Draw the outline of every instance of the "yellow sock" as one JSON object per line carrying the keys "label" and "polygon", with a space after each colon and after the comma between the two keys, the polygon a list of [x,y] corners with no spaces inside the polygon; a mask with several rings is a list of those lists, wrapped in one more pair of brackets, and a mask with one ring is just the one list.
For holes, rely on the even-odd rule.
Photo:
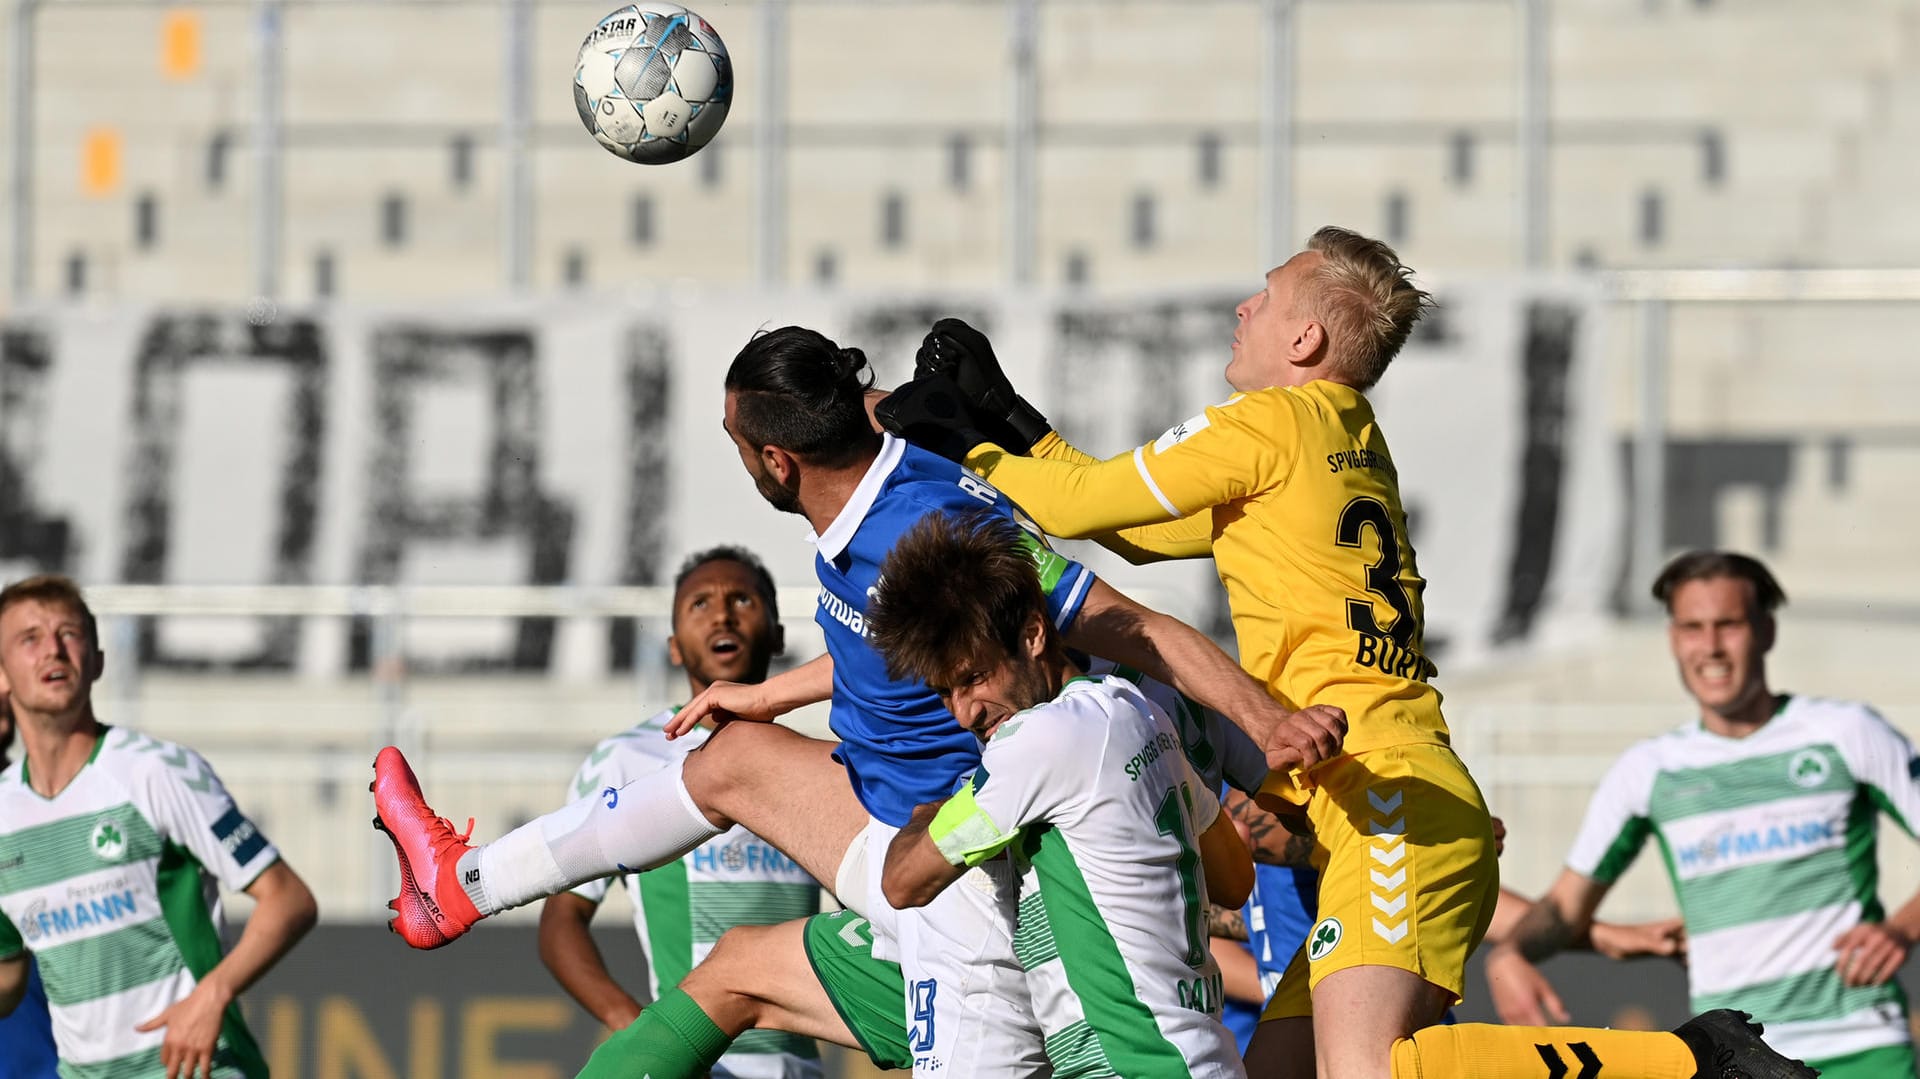
{"label": "yellow sock", "polygon": [[1392,1051],[1392,1079],[1591,1079],[1604,1073],[1604,1079],[1693,1079],[1697,1071],[1693,1054],[1680,1038],[1670,1033],[1581,1028],[1512,1027],[1484,1024],[1428,1027],[1395,1042]]}

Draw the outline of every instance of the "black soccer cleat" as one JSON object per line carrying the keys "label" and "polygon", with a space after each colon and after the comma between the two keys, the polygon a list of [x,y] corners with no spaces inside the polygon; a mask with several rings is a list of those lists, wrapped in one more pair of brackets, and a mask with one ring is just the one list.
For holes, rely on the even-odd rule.
{"label": "black soccer cleat", "polygon": [[1743,1011],[1720,1009],[1697,1015],[1673,1031],[1692,1051],[1698,1068],[1693,1079],[1817,1079],[1818,1072],[1799,1061],[1781,1055],[1762,1040],[1763,1027]]}

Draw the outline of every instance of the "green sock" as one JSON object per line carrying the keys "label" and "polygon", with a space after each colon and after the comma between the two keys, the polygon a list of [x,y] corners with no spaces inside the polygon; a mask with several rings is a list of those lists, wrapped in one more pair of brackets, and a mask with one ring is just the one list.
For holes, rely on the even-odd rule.
{"label": "green sock", "polygon": [[614,1034],[596,1050],[576,1079],[698,1079],[706,1074],[734,1040],[722,1031],[687,993],[675,988],[644,1008],[640,1016],[626,1028]]}

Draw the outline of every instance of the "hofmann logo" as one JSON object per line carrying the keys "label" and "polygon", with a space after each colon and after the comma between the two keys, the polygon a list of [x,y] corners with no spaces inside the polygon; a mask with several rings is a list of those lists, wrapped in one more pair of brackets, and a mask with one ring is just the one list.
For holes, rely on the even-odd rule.
{"label": "hofmann logo", "polygon": [[138,912],[132,889],[124,889],[69,904],[54,905],[36,904],[27,911],[19,926],[27,944],[44,946],[57,938],[101,925],[113,924],[132,917]]}
{"label": "hofmann logo", "polygon": [[747,873],[777,875],[794,875],[803,873],[797,862],[763,841],[753,838],[736,838],[724,843],[710,843],[695,849],[692,856],[694,870],[709,873]]}
{"label": "hofmann logo", "polygon": [[1702,872],[1765,859],[1778,855],[1824,848],[1841,840],[1840,824],[1833,820],[1804,820],[1742,830],[1729,830],[1677,848],[1679,867],[1684,872]]}

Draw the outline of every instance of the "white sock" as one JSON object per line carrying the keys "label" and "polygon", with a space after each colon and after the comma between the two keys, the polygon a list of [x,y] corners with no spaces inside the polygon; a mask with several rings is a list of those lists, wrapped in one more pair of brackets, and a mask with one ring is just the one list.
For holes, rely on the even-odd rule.
{"label": "white sock", "polygon": [[674,860],[723,831],[709,822],[684,786],[681,761],[610,792],[604,790],[534,820],[462,856],[459,867],[466,891],[481,914],[489,915],[614,874],[650,869]]}

